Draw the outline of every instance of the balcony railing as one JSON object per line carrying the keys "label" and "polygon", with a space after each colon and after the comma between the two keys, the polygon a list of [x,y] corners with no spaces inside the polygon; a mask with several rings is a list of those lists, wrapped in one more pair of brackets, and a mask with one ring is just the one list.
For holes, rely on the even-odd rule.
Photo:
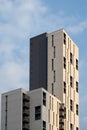
{"label": "balcony railing", "polygon": [[28,123],[29,123],[29,117],[23,117],[23,122]]}
{"label": "balcony railing", "polygon": [[25,109],[23,110],[23,114],[29,116],[29,110]]}
{"label": "balcony railing", "polygon": [[23,95],[23,101],[25,101],[29,102],[30,99],[29,96],[25,95]]}
{"label": "balcony railing", "polygon": [[24,102],[23,105],[24,108],[28,108],[29,110],[29,102]]}
{"label": "balcony railing", "polygon": [[23,130],[29,130],[29,124],[23,124]]}

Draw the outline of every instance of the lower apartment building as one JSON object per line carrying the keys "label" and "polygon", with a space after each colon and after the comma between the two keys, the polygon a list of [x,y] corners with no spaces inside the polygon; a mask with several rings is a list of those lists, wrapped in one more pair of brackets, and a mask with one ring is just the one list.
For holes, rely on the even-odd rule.
{"label": "lower apartment building", "polygon": [[64,124],[66,116],[66,109],[62,103],[54,96],[48,92],[44,89],[42,88],[38,88],[40,89],[33,90],[29,92],[24,91],[26,90],[20,89],[19,89],[2,94],[2,109],[1,126],[1,130],[63,130],[64,128]]}

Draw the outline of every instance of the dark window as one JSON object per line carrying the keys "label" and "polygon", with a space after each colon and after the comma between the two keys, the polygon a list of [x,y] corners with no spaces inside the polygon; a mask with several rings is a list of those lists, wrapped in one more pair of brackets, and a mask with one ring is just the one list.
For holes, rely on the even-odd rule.
{"label": "dark window", "polygon": [[56,56],[56,49],[54,45],[54,59]]}
{"label": "dark window", "polygon": [[64,56],[64,67],[66,70],[66,58]]}
{"label": "dark window", "polygon": [[76,80],[76,92],[78,92],[78,82]]}
{"label": "dark window", "polygon": [[70,130],[73,130],[73,124],[70,124]]}
{"label": "dark window", "polygon": [[66,107],[64,107],[64,118],[66,118]]}
{"label": "dark window", "polygon": [[79,130],[78,126],[77,128],[76,126],[76,130]]}
{"label": "dark window", "polygon": [[71,52],[70,54],[70,62],[72,65],[73,61],[73,56]]}
{"label": "dark window", "polygon": [[54,46],[54,35],[52,35],[52,46]]}
{"label": "dark window", "polygon": [[70,100],[70,110],[73,111],[73,102],[74,101]]}
{"label": "dark window", "polygon": [[79,110],[78,104],[76,104],[76,113],[78,116],[78,108]]}
{"label": "dark window", "polygon": [[46,94],[47,93],[43,92],[43,105],[46,106]]}
{"label": "dark window", "polygon": [[76,68],[78,71],[78,60],[76,58]]}
{"label": "dark window", "polygon": [[66,44],[66,34],[64,32],[64,44]]}
{"label": "dark window", "polygon": [[43,121],[43,130],[46,130],[46,121]]}
{"label": "dark window", "polygon": [[41,119],[41,106],[36,106],[35,109],[35,120],[37,120]]}
{"label": "dark window", "polygon": [[73,79],[71,75],[70,78],[70,86],[73,87]]}
{"label": "dark window", "polygon": [[54,83],[56,80],[56,73],[54,69]]}
{"label": "dark window", "polygon": [[64,93],[66,93],[66,82],[64,82]]}
{"label": "dark window", "polygon": [[54,84],[52,82],[52,93],[54,96]]}
{"label": "dark window", "polygon": [[52,59],[52,70],[54,70],[54,59]]}

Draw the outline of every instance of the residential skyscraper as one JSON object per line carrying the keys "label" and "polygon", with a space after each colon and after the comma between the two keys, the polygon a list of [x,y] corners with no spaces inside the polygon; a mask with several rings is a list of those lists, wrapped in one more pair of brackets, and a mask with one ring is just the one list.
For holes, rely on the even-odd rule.
{"label": "residential skyscraper", "polygon": [[65,128],[69,129],[74,128],[76,127],[78,130],[79,122],[78,110],[79,106],[79,99],[78,86],[79,82],[78,65],[78,48],[77,46],[66,32],[62,29],[59,30],[52,33],[45,33],[38,36],[34,37],[30,39],[30,90],[31,90],[43,87],[45,89],[50,93],[57,97],[61,102],[65,104],[67,114],[65,124]]}
{"label": "residential skyscraper", "polygon": [[78,48],[77,46],[66,32],[62,29],[59,30],[51,33],[44,33],[40,35],[34,37],[30,39],[30,90],[31,91],[27,92],[26,91],[21,89],[15,90],[14,91],[3,94],[2,95],[2,128],[1,130],[33,130],[79,130],[79,93],[78,89],[79,83],[78,59]]}

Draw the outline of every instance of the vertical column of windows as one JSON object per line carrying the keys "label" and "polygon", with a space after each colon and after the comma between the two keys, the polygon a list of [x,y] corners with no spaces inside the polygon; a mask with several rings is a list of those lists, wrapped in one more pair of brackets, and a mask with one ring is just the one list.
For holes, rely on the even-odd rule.
{"label": "vertical column of windows", "polygon": [[43,121],[43,130],[46,130],[46,121]]}
{"label": "vertical column of windows", "polygon": [[[64,45],[65,50],[65,56],[63,58],[63,68],[66,69],[66,46],[65,47]],[[64,80],[63,85],[63,91],[65,95],[66,93],[66,82]],[[65,45],[66,45],[66,34],[64,33],[63,32],[64,44]],[[64,72],[66,73],[66,71]],[[66,76],[66,74],[64,75]],[[66,81],[66,78],[65,79]]]}
{"label": "vertical column of windows", "polygon": [[52,82],[52,93],[54,96],[54,84]]}
{"label": "vertical column of windows", "polygon": [[73,56],[71,52],[70,53],[70,63],[73,64]]}
{"label": "vertical column of windows", "polygon": [[74,77],[70,76],[70,86],[73,87],[73,78]]}
{"label": "vertical column of windows", "polygon": [[46,106],[46,94],[47,93],[43,92],[43,105]]}
{"label": "vertical column of windows", "polygon": [[28,95],[23,93],[23,109],[22,122],[22,126],[23,128],[21,129],[25,130],[27,127],[27,130],[29,130],[30,124],[29,126],[30,121],[30,117],[29,119],[30,113],[30,99]]}
{"label": "vertical column of windows", "polygon": [[56,73],[54,69],[54,83],[56,80]]}
{"label": "vertical column of windows", "polygon": [[54,83],[56,79],[56,74],[54,66],[54,60],[56,56],[56,48],[54,44],[54,35],[52,35],[52,45],[53,51],[52,64],[53,77],[52,88],[51,87],[52,91],[53,96],[54,94]]}
{"label": "vertical column of windows", "polygon": [[66,35],[67,34],[63,33],[64,37],[64,44],[66,44]]}
{"label": "vertical column of windows", "polygon": [[77,103],[76,105],[76,113],[78,116],[79,112],[79,107]]}
{"label": "vertical column of windows", "polygon": [[54,70],[54,59],[52,59],[52,70]]}
{"label": "vertical column of windows", "polygon": [[66,58],[64,57],[63,59],[64,69],[66,69]]}
{"label": "vertical column of windows", "polygon": [[73,124],[70,124],[70,130],[73,130]]}
{"label": "vertical column of windows", "polygon": [[53,49],[54,49],[54,59],[56,56],[56,50],[55,45]]}
{"label": "vertical column of windows", "polygon": [[73,111],[73,102],[71,98],[70,103],[70,110]]}
{"label": "vertical column of windows", "polygon": [[64,93],[66,93],[66,82],[62,83],[64,84]]}
{"label": "vertical column of windows", "polygon": [[52,35],[52,48],[54,45],[54,35]]}
{"label": "vertical column of windows", "polygon": [[78,59],[76,59],[76,68],[78,71]]}
{"label": "vertical column of windows", "polygon": [[76,80],[76,92],[78,92],[78,82]]}

